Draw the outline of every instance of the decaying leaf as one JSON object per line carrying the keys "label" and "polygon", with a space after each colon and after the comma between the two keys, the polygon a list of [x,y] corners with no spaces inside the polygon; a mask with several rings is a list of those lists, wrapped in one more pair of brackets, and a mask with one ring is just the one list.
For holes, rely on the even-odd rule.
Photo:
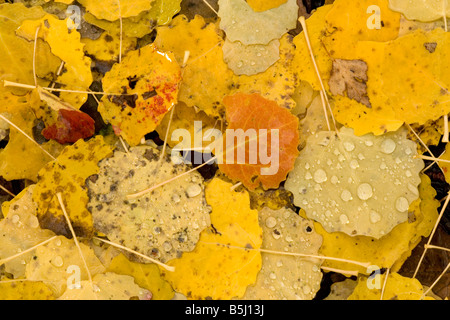
{"label": "decaying leaf", "polygon": [[450,5],[447,0],[435,0],[431,1],[423,0],[389,0],[389,6],[392,10],[397,11],[403,14],[408,19],[413,20],[417,20],[425,22],[435,21],[444,17],[450,17]]}
{"label": "decaying leaf", "polygon": [[423,160],[414,158],[417,152],[415,143],[406,139],[406,131],[402,130],[377,137],[371,134],[359,137],[355,136],[352,129],[341,128],[338,138],[335,132],[322,131],[309,138],[285,184],[286,189],[293,193],[295,205],[303,208],[309,218],[319,221],[328,232],[340,231],[352,236],[363,235],[379,238],[388,233],[398,224],[407,220],[409,204],[420,196],[417,187],[420,182],[419,172],[424,167]]}
{"label": "decaying leaf", "polygon": [[173,298],[174,294],[173,290],[167,281],[166,281],[161,278],[159,269],[156,264],[146,264],[133,262],[129,260],[122,254],[120,254],[113,259],[106,270],[118,274],[128,275],[134,278],[135,283],[142,288],[149,290],[152,295],[152,300],[169,300]]}
{"label": "decaying leaf", "polygon": [[137,50],[129,52],[122,62],[114,65],[112,69],[106,74],[102,81],[104,91],[112,94],[104,95],[98,109],[104,120],[112,124],[117,135],[121,135],[130,145],[137,145],[144,135],[154,130],[164,116],[177,101],[178,89],[178,83],[181,78],[180,68],[172,54],[159,51],[155,45],[151,44]]}
{"label": "decaying leaf", "polygon": [[[36,245],[54,235],[52,231],[48,230],[44,230],[39,227],[39,222],[35,215],[36,213],[36,205],[32,199],[32,195],[35,185],[32,185],[25,189],[10,202],[3,203],[2,208],[4,219],[0,221],[0,259],[4,259],[17,254],[18,250],[23,251]],[[32,251],[8,262],[4,263],[5,271],[11,274],[16,278],[24,277],[26,264],[30,262],[33,256]]]}
{"label": "decaying leaf", "polygon": [[[41,281],[47,285],[53,292],[56,297],[60,296],[70,284],[76,285],[78,283],[72,283],[74,280],[72,276],[74,272],[74,265],[79,272],[80,280],[88,280],[88,273],[81,257],[80,253],[73,240],[70,240],[63,236],[59,236],[46,245],[37,247],[30,262],[26,266],[26,270],[25,274],[27,279],[32,281],[35,280]],[[92,276],[104,272],[105,269],[93,252],[87,245],[80,243],[81,250],[85,261]]]}
{"label": "decaying leaf", "polygon": [[[424,291],[423,287],[417,279],[404,277],[396,273],[389,273],[383,293],[383,300],[419,300],[423,299],[428,300],[435,300],[432,298],[423,296]],[[366,279],[368,278],[363,276],[358,279],[358,282],[352,294],[348,298],[348,300],[380,300],[382,290],[381,286],[378,288],[371,288],[366,284],[375,281],[372,279]],[[383,285],[386,274],[384,274],[379,276],[379,282]]]}
{"label": "decaying leaf", "polygon": [[241,192],[231,191],[232,184],[225,182],[218,178],[214,178],[208,185],[206,189],[206,201],[212,207],[211,220],[212,227],[203,231],[194,251],[184,254],[178,259],[171,260],[169,264],[175,267],[175,272],[169,272],[162,270],[163,275],[176,291],[182,293],[189,299],[214,299],[212,300],[239,298],[243,296],[248,285],[255,282],[257,274],[261,267],[261,256],[259,251],[250,249],[259,249],[262,242],[262,231],[258,223],[258,211],[250,209],[249,197],[246,191]]}
{"label": "decaying leaf", "polygon": [[266,45],[254,44],[256,45],[245,45],[238,41],[232,42],[226,39],[223,46],[224,60],[230,69],[232,69],[235,74],[239,75],[243,74],[248,75],[253,75],[265,71],[279,59],[279,40],[275,39],[271,41]]}
{"label": "decaying leaf", "polygon": [[336,282],[331,285],[331,289],[330,294],[323,300],[347,300],[348,298],[352,293],[357,284],[357,281],[349,279],[345,279],[344,281]]}
{"label": "decaying leaf", "polygon": [[245,0],[219,0],[219,8],[218,15],[220,18],[220,28],[225,31],[227,37],[231,42],[239,41],[245,45],[256,44],[266,44],[275,39],[280,39],[283,34],[296,27],[297,21],[298,8],[296,0],[289,0],[277,7],[261,12],[255,12]]}
{"label": "decaying leaf", "polygon": [[152,296],[151,292],[141,288],[135,284],[133,277],[125,275],[121,275],[110,272],[96,274],[93,278],[91,283],[88,281],[81,281],[80,287],[72,288],[67,288],[65,292],[57,300],[129,300],[133,299],[144,300],[150,300]]}
{"label": "decaying leaf", "polygon": [[[320,249],[319,253],[326,256],[339,257],[356,261],[369,262],[381,268],[390,268],[394,272],[398,271],[405,260],[411,255],[411,251],[415,248],[423,237],[428,237],[438,216],[439,201],[435,199],[436,192],[431,186],[430,180],[427,176],[422,174],[421,177],[422,181],[419,187],[420,200],[415,200],[411,205],[408,211],[409,219],[393,228],[392,231],[379,239],[375,239],[367,236],[350,236],[341,232],[326,232],[320,223],[314,223],[315,231],[323,237],[323,243]],[[357,270],[363,274],[367,274],[367,269],[344,262],[325,260],[323,266],[344,270]],[[301,209],[300,214],[304,214]]]}
{"label": "decaying leaf", "polygon": [[367,75],[367,64],[361,60],[354,60],[334,59],[330,79],[327,81],[331,92],[334,95],[346,96],[351,99],[355,100],[371,108],[370,102],[367,96],[367,88],[366,81],[368,80]]}
{"label": "decaying leaf", "polygon": [[[255,284],[248,287],[243,299],[256,300],[309,300],[313,298],[320,287],[322,276],[320,268],[321,260],[274,254],[262,252],[262,267],[259,273]],[[266,207],[259,212],[259,223],[263,230],[263,237],[262,248],[275,251],[318,255],[317,254],[322,242],[322,237],[314,232],[312,222],[302,218],[290,209],[273,210]]]}
{"label": "decaying leaf", "polygon": [[[90,56],[94,56],[97,60],[108,61],[117,61],[119,57],[120,37],[120,33],[117,32],[111,33],[105,30],[98,39],[94,40],[87,38],[82,38],[81,42],[85,44],[84,49],[85,53],[89,54]],[[137,43],[137,39],[134,37],[122,36],[122,58],[126,55],[128,51],[135,50]]]}
{"label": "decaying leaf", "polygon": [[[88,208],[92,213],[95,229],[103,233],[112,241],[164,262],[180,256],[184,252],[192,251],[199,238],[199,233],[210,224],[209,213],[210,211],[205,202],[203,180],[199,173],[192,172],[184,177],[175,180],[141,197],[128,200],[126,196],[143,190],[154,184],[165,181],[186,171],[190,168],[185,164],[174,165],[168,156],[159,163],[160,151],[151,147],[134,147],[127,153],[116,151],[113,157],[104,159],[99,163],[100,171],[88,180],[89,200]],[[142,262],[149,262],[133,255],[130,259]]]}
{"label": "decaying leaf", "polygon": [[39,178],[33,193],[33,199],[36,203],[38,208],[37,213],[41,227],[50,229],[56,233],[64,235],[70,238],[72,235],[68,226],[62,210],[55,193],[61,192],[66,210],[76,233],[79,236],[91,236],[93,233],[93,226],[92,217],[86,206],[89,200],[85,184],[85,180],[90,176],[98,172],[98,167],[97,163],[102,159],[112,153],[112,147],[105,144],[102,136],[98,135],[96,137],[86,142],[83,140],[79,140],[74,144],[66,147],[61,153],[56,160],[48,163],[39,173]]}
{"label": "decaying leaf", "polygon": [[[233,180],[241,181],[249,190],[253,190],[261,184],[264,189],[277,188],[291,169],[298,154],[298,118],[282,107],[278,106],[276,102],[265,99],[258,94],[243,94],[239,93],[224,98],[228,125],[227,132],[232,133],[226,136],[223,152],[215,155],[224,159],[219,165],[220,170]],[[235,138],[234,133],[237,138],[237,143]],[[271,158],[267,158],[269,154]]]}

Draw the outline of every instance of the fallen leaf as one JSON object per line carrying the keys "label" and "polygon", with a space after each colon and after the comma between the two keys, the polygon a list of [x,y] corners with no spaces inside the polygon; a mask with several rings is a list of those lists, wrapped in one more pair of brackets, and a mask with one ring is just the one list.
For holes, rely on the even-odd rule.
{"label": "fallen leaf", "polygon": [[444,17],[450,17],[450,7],[447,0],[436,0],[432,1],[420,0],[414,0],[410,1],[402,0],[389,0],[389,7],[393,10],[402,13],[407,19],[412,20],[417,20],[427,22],[434,21],[440,19]]}
{"label": "fallen leaf", "polygon": [[357,281],[350,279],[345,279],[344,281],[336,282],[331,285],[331,289],[330,294],[323,300],[347,300],[348,298],[352,293],[357,284]]}
{"label": "fallen leaf", "polygon": [[89,200],[88,194],[85,185],[85,180],[99,170],[97,163],[102,159],[112,153],[112,147],[105,144],[102,136],[98,135],[96,137],[86,142],[83,140],[78,140],[75,144],[67,146],[61,153],[56,160],[48,163],[39,173],[39,178],[33,193],[33,199],[38,206],[37,213],[41,227],[50,229],[56,233],[64,235],[68,237],[72,237],[60,205],[56,197],[56,193],[61,192],[66,210],[75,231],[78,236],[92,236],[93,232],[93,224],[92,217],[86,206]]}
{"label": "fallen leaf", "polygon": [[413,158],[417,152],[415,143],[406,139],[406,130],[401,130],[378,137],[371,134],[359,137],[355,136],[352,129],[342,127],[337,137],[335,132],[323,131],[309,137],[305,147],[301,152],[285,184],[285,188],[293,193],[295,206],[304,208],[308,217],[321,223],[327,232],[340,231],[352,236],[363,235],[379,238],[388,233],[397,225],[407,220],[409,205],[420,196],[417,187],[420,182],[419,172],[424,167],[423,160]]}
{"label": "fallen leaf", "polygon": [[[169,180],[187,171],[189,167],[183,164],[174,165],[169,157],[164,158],[159,163],[160,151],[151,147],[142,146],[129,149],[129,153],[116,151],[113,157],[102,160],[99,164],[99,172],[88,180],[89,198],[88,208],[92,213],[95,229],[103,233],[113,242],[118,243],[162,262],[178,257],[184,252],[192,251],[199,238],[199,234],[210,224],[209,214],[210,210],[205,204],[203,180],[199,173],[193,172],[183,177],[166,184],[136,199],[127,199],[127,195],[141,191],[157,183]],[[135,256],[129,256],[132,260],[140,262],[149,262]],[[111,212],[117,212],[112,216]]]}
{"label": "fallen leaf", "polygon": [[[261,184],[264,189],[275,188],[285,179],[288,172],[292,169],[294,161],[298,154],[298,118],[282,107],[278,106],[276,102],[265,99],[258,94],[246,94],[239,93],[224,98],[228,125],[223,152],[215,155],[223,160],[219,163],[219,169],[234,181],[241,181],[249,190],[253,190]],[[270,159],[264,159],[269,153],[270,146]],[[279,150],[279,154],[275,155],[274,150]],[[258,154],[255,147],[258,143]]]}
{"label": "fallen leaf", "polygon": [[142,12],[150,9],[155,1],[143,0],[107,0],[100,2],[92,0],[80,0],[79,3],[83,5],[86,9],[89,12],[99,19],[104,19],[109,21],[113,21],[117,20],[121,17],[124,18],[136,16]]}
{"label": "fallen leaf", "polygon": [[2,279],[0,283],[0,300],[5,300],[54,300],[55,298],[52,291],[42,282],[38,281],[27,281],[26,279],[22,279],[12,280]]}
{"label": "fallen leaf", "polygon": [[[82,38],[81,42],[85,44],[84,49],[85,53],[91,56],[94,56],[97,60],[108,61],[117,61],[119,57],[120,38],[120,34],[117,32],[111,33],[105,30],[98,39],[94,40],[87,38]],[[129,51],[136,49],[137,41],[137,37],[129,37],[122,35],[122,45],[121,49],[122,57],[126,56]]]}
{"label": "fallen leaf", "polygon": [[345,94],[351,99],[355,100],[371,108],[370,102],[367,96],[367,88],[366,81],[368,80],[367,75],[367,64],[361,60],[351,60],[335,59],[333,61],[333,65],[330,78],[328,82],[330,90],[333,95],[338,95],[345,96]]}
{"label": "fallen leaf", "polygon": [[[259,273],[255,284],[249,286],[242,299],[247,300],[311,300],[319,289],[322,277],[320,260],[262,252],[262,267]],[[263,238],[262,247],[267,250],[295,253],[317,255],[322,242],[322,237],[315,233],[311,222],[299,216],[293,211],[289,209],[274,210],[264,207],[259,213],[259,223],[263,231]]]}
{"label": "fallen leaf", "polygon": [[130,145],[137,145],[144,135],[154,130],[164,116],[177,102],[178,84],[181,78],[180,68],[172,54],[159,51],[157,47],[152,44],[134,51],[130,51],[121,63],[115,64],[111,70],[106,73],[102,81],[104,91],[112,94],[104,95],[98,108],[104,120],[112,124],[117,135],[121,135]]}
{"label": "fallen leaf", "polygon": [[248,5],[255,11],[258,12],[269,10],[278,7],[283,4],[287,2],[287,0],[268,0],[270,1],[264,0],[247,0]]}

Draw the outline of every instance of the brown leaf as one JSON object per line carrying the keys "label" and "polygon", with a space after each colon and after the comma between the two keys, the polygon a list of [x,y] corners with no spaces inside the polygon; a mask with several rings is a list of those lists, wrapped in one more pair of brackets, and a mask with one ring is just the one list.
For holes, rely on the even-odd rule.
{"label": "brown leaf", "polygon": [[328,83],[332,94],[337,95],[345,96],[345,91],[347,91],[347,96],[351,99],[353,99],[371,108],[371,104],[367,95],[367,87],[366,83],[368,79],[367,74],[367,64],[361,60],[352,60],[334,59],[330,78]]}

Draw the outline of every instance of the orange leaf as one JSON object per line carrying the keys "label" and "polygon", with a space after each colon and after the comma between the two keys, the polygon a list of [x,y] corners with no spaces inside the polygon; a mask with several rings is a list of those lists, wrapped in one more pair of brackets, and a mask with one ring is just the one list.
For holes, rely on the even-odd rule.
{"label": "orange leaf", "polygon": [[226,108],[226,116],[228,124],[226,135],[226,143],[219,169],[231,179],[241,181],[248,189],[253,190],[261,184],[264,189],[277,188],[281,181],[285,180],[287,173],[293,168],[294,162],[298,155],[297,147],[299,142],[298,123],[298,118],[293,115],[286,109],[279,106],[276,102],[265,99],[258,94],[248,94],[238,93],[231,96],[226,96],[223,101]]}

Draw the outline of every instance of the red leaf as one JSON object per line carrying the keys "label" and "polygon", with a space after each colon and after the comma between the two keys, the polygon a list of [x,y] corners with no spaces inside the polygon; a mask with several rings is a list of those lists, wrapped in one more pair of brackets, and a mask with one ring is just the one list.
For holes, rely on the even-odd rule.
{"label": "red leaf", "polygon": [[43,136],[47,139],[52,139],[62,144],[67,143],[73,143],[80,139],[88,138],[94,135],[95,131],[95,122],[89,115],[77,110],[60,109],[58,112],[58,117],[57,122],[45,128],[42,132]]}

